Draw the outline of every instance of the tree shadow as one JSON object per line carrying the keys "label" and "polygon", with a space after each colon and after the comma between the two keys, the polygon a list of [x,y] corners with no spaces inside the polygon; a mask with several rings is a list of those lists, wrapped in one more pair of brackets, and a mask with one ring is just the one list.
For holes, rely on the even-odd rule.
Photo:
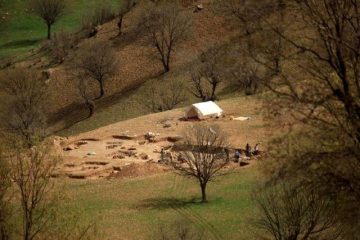
{"label": "tree shadow", "polygon": [[164,197],[162,198],[152,198],[143,200],[139,205],[136,205],[136,208],[149,209],[164,210],[169,209],[180,208],[185,207],[189,205],[198,205],[203,204],[197,198],[185,199],[170,197]]}
{"label": "tree shadow", "polygon": [[28,47],[32,46],[38,43],[42,39],[28,39],[26,40],[21,40],[8,42],[4,44],[0,45],[0,49],[11,48]]}

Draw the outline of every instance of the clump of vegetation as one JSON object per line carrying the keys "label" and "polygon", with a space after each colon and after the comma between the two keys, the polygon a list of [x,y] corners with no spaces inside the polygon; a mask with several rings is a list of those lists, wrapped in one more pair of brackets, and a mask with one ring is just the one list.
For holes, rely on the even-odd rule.
{"label": "clump of vegetation", "polygon": [[92,37],[96,35],[98,31],[97,27],[116,18],[116,14],[111,3],[108,1],[104,1],[106,2],[98,2],[95,6],[94,4],[93,8],[88,15],[84,16],[82,22],[82,29],[86,36],[88,37]]}
{"label": "clump of vegetation", "polygon": [[79,42],[80,41],[79,37],[75,34],[62,30],[56,33],[55,33],[53,37],[50,41],[46,41],[43,45],[43,49],[49,51],[50,55],[54,62],[58,63],[59,64],[63,63],[70,50],[74,48]]}
{"label": "clump of vegetation", "polygon": [[183,82],[171,79],[164,81],[164,83],[153,85],[145,90],[145,95],[141,102],[149,109],[153,112],[159,112],[171,110],[186,100],[185,93],[185,87]]}

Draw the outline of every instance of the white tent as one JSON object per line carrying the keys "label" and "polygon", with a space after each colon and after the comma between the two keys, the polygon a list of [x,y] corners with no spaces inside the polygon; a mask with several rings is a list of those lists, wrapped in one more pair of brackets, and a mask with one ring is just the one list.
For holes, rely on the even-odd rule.
{"label": "white tent", "polygon": [[209,101],[207,102],[203,102],[194,104],[189,107],[185,114],[185,117],[188,118],[193,118],[204,119],[214,117],[219,117],[223,114],[223,110],[215,103],[213,101]]}

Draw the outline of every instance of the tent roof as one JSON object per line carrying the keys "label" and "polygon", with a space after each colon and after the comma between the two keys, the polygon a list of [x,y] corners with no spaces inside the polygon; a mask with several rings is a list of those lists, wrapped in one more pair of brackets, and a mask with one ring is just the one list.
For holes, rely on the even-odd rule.
{"label": "tent roof", "polygon": [[212,101],[207,101],[209,102],[204,102],[193,104],[192,105],[190,108],[196,108],[199,113],[204,116],[208,115],[217,114],[215,113],[219,114],[223,113],[223,111],[216,103]]}

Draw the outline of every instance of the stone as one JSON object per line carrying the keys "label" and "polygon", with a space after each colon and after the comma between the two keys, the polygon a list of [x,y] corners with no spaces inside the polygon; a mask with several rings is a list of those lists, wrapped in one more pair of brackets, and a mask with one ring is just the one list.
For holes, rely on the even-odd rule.
{"label": "stone", "polygon": [[138,144],[141,145],[145,145],[146,143],[145,139],[144,141],[139,141]]}

